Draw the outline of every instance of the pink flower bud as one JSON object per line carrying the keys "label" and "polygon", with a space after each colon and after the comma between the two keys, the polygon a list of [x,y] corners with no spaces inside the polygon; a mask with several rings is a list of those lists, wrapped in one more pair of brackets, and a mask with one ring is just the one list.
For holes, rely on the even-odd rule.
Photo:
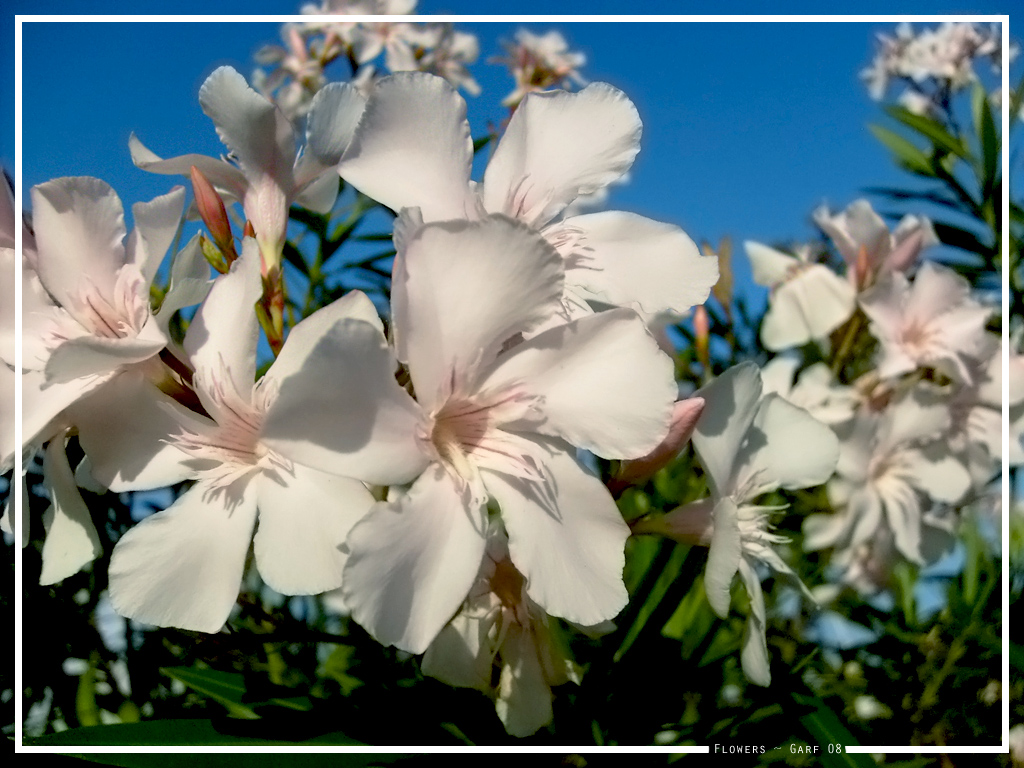
{"label": "pink flower bud", "polygon": [[233,256],[234,252],[232,241],[233,237],[229,220],[222,200],[210,182],[198,168],[192,165],[190,172],[196,203],[201,217],[217,246],[227,255],[229,251]]}
{"label": "pink flower bud", "polygon": [[705,498],[676,508],[663,515],[652,515],[641,518],[631,525],[632,534],[636,535],[647,534],[663,536],[685,544],[705,546],[709,546],[714,528],[713,523],[714,504],[712,498]]}
{"label": "pink flower bud", "polygon": [[674,460],[690,439],[698,419],[705,405],[705,400],[700,397],[693,397],[675,402],[669,434],[653,451],[641,458],[622,462],[615,480],[623,484],[635,484],[639,481],[645,480]]}

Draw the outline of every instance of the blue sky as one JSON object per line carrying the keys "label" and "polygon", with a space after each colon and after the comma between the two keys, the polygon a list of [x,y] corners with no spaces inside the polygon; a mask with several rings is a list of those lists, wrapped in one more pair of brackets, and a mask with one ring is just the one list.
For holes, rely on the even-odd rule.
{"label": "blue sky", "polygon": [[[894,22],[808,23],[787,21],[771,23],[459,23],[480,37],[482,56],[473,71],[485,89],[481,97],[467,97],[475,136],[505,116],[499,101],[513,86],[503,67],[486,63],[521,25],[539,33],[557,27],[588,59],[584,76],[620,87],[636,103],[645,126],[642,146],[629,184],[614,190],[609,206],[680,224],[697,242],[730,235],[735,242],[804,240],[813,236],[809,213],[823,202],[840,209],[863,194],[864,187],[898,185],[905,181],[865,126],[886,119],[858,81],[858,72],[871,61],[875,33],[891,31]],[[23,180],[26,187],[63,175],[95,175],[109,182],[128,205],[164,193],[175,180],[142,172],[130,163],[127,138],[132,131],[163,157],[192,152],[216,155],[224,151],[209,120],[200,112],[196,92],[215,66],[229,64],[250,76],[255,49],[278,38],[279,23],[87,23],[26,23],[23,41]],[[145,11],[294,14],[298,4],[270,1],[202,3],[146,3]],[[856,3],[856,12],[938,12],[1008,13],[1008,2],[977,2],[945,5],[923,2],[902,4]],[[138,12],[137,2],[36,2],[9,2],[20,13]],[[624,3],[581,2],[546,3],[523,0],[500,8],[520,12],[603,12],[627,10]],[[420,0],[422,13],[471,13],[498,9],[463,0]],[[644,3],[645,10],[707,12],[707,4]],[[13,135],[7,130],[0,145],[0,162],[13,167]],[[722,2],[715,12],[757,12],[753,3]],[[820,4],[777,4],[779,11],[800,13],[820,10]],[[13,126],[12,105],[5,99],[6,123]],[[12,18],[4,16],[5,36],[13,34]]]}

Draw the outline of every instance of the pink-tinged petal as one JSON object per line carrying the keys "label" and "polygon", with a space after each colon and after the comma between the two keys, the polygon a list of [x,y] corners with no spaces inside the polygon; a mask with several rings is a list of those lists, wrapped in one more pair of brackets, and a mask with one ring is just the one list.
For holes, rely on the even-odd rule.
{"label": "pink-tinged petal", "polygon": [[47,446],[44,462],[45,479],[51,495],[51,505],[45,518],[47,532],[42,551],[41,585],[55,584],[76,573],[102,553],[102,546],[88,509],[77,488],[65,451],[64,434],[60,433]]}
{"label": "pink-tinged petal", "polygon": [[906,301],[904,313],[908,321],[927,322],[951,310],[974,302],[970,299],[971,287],[967,280],[952,270],[927,260],[918,270]]}
{"label": "pink-tinged petal", "polygon": [[769,659],[766,637],[766,620],[764,599],[759,577],[753,567],[745,559],[739,562],[739,570],[750,599],[750,612],[744,631],[741,653],[741,664],[744,674],[750,682],[765,687],[769,686],[771,681]]}
{"label": "pink-tinged petal", "polygon": [[346,538],[352,526],[368,512],[376,500],[361,482],[294,464],[286,469],[277,467],[265,470],[255,478],[259,521],[254,541],[256,564],[262,578],[273,590],[286,595],[317,594],[339,587],[342,582],[342,572],[347,557]]}
{"label": "pink-tinged petal", "polygon": [[607,458],[640,458],[656,448],[668,433],[677,392],[672,364],[632,309],[615,309],[553,328],[515,347],[499,359],[496,366],[479,389],[497,391],[512,388],[540,398],[537,408],[546,420],[534,429],[544,434],[558,437]]}
{"label": "pink-tinged petal", "polygon": [[315,346],[336,323],[348,319],[361,321],[373,325],[383,336],[384,330],[376,308],[366,295],[360,291],[352,291],[341,298],[322,308],[300,322],[291,330],[285,344],[280,353],[265,375],[265,382],[280,382],[301,370]]}
{"label": "pink-tinged petal", "polygon": [[531,330],[553,314],[560,304],[564,272],[561,258],[549,244],[535,232],[505,217],[490,217],[479,222],[457,221],[424,225],[412,235],[402,258],[403,273],[392,287],[396,321],[403,323],[396,331],[403,338],[411,377],[419,400],[429,413],[451,390],[453,374],[459,385],[492,360],[507,340],[518,333]]}
{"label": "pink-tinged petal", "polygon": [[510,735],[521,738],[531,735],[551,721],[553,716],[551,691],[545,677],[538,653],[536,635],[517,623],[513,623],[509,628],[501,647],[502,670],[499,679],[495,709],[506,730]]}
{"label": "pink-tinged petal", "polygon": [[38,248],[38,273],[43,285],[58,303],[67,308],[77,305],[84,275],[107,297],[113,293],[117,271],[125,264],[126,258],[123,240],[126,234],[123,209],[120,199],[109,185],[99,179],[88,177],[67,177],[53,180],[32,188],[33,222]]}
{"label": "pink-tinged petal", "polygon": [[397,212],[406,207],[419,207],[426,221],[465,218],[476,210],[469,183],[473,154],[473,145],[466,114],[466,102],[446,80],[426,73],[406,72],[392,75],[377,82],[338,169],[343,179],[367,195]]}
{"label": "pink-tinged petal", "polygon": [[860,250],[865,249],[871,268],[876,269],[889,253],[890,237],[888,227],[878,214],[874,212],[869,202],[865,200],[857,200],[850,204],[845,211],[834,216],[829,215],[827,208],[818,209],[814,214],[815,223],[831,238],[847,264],[851,267],[856,264]]}
{"label": "pink-tinged petal", "polygon": [[146,147],[141,142],[134,133],[129,136],[129,149],[132,160],[136,167],[146,171],[164,175],[180,175],[188,177],[193,165],[213,184],[222,191],[226,191],[236,200],[242,200],[248,183],[241,170],[226,161],[203,155],[189,154],[167,159],[161,158]]}
{"label": "pink-tinged petal", "polygon": [[882,271],[909,271],[916,263],[922,250],[940,243],[929,218],[907,215],[900,222],[892,233],[893,249],[880,267]]}
{"label": "pink-tinged petal", "polygon": [[373,484],[390,485],[410,482],[422,472],[429,460],[420,449],[416,436],[423,417],[418,405],[394,380],[394,361],[379,326],[356,319],[341,319],[317,339],[299,335],[301,345],[288,350],[293,341],[289,339],[277,364],[286,368],[274,372],[274,382],[280,382],[279,393],[266,415],[261,441],[294,461],[325,471],[354,478]]}
{"label": "pink-tinged petal", "polygon": [[612,618],[625,606],[628,598],[622,578],[625,544],[629,531],[608,491],[599,480],[586,472],[561,446],[556,446],[546,461],[547,482],[540,484],[525,479],[487,470],[482,471],[485,486],[500,505],[502,519],[508,532],[510,557],[518,570],[526,577],[528,595],[548,613],[579,624],[590,625]]}
{"label": "pink-tinged petal", "polygon": [[171,436],[180,433],[182,426],[192,426],[194,422],[208,422],[180,405],[158,389],[139,372],[131,371],[119,375],[69,409],[68,418],[78,427],[80,444],[90,460],[92,476],[104,486],[115,492],[162,488],[196,476],[193,466],[195,459],[174,446]]}
{"label": "pink-tinged petal", "polygon": [[616,478],[620,482],[633,483],[651,476],[676,458],[690,439],[705,405],[705,399],[695,396],[676,402],[673,407],[672,418],[668,436],[652,451],[639,459],[624,461],[621,465]]}
{"label": "pink-tinged petal", "polygon": [[255,239],[246,238],[243,243],[242,255],[231,265],[230,271],[216,279],[207,297],[195,314],[184,339],[184,347],[201,381],[198,392],[206,407],[208,399],[203,388],[226,376],[238,394],[245,400],[249,400],[255,380],[256,352],[259,334],[255,305],[262,295],[262,284],[260,272],[260,257]]}
{"label": "pink-tinged petal", "polygon": [[772,287],[783,282],[791,272],[800,267],[801,262],[796,258],[754,241],[745,241],[744,246],[750,261],[754,281],[760,285]]}
{"label": "pink-tinged petal", "polygon": [[581,287],[594,298],[609,304],[631,307],[648,315],[663,313],[681,314],[706,300],[719,275],[717,256],[702,255],[696,245],[679,227],[625,212],[611,211],[568,218],[558,227],[564,231],[577,230],[583,247],[579,268],[567,267],[566,282]]}
{"label": "pink-tinged petal", "polygon": [[735,472],[735,462],[742,443],[754,419],[761,396],[762,386],[757,366],[748,362],[728,369],[720,376],[697,392],[706,402],[692,437],[692,443],[708,475],[710,488],[719,497],[729,495]]}
{"label": "pink-tinged petal", "polygon": [[204,113],[214,121],[219,137],[237,159],[246,175],[264,174],[273,178],[282,189],[289,190],[293,187],[292,170],[296,154],[294,133],[290,122],[272,103],[251,88],[241,74],[229,66],[222,66],[215,70],[202,85],[199,92],[199,100]]}
{"label": "pink-tinged petal", "polygon": [[636,107],[620,90],[603,83],[593,83],[576,94],[560,90],[533,93],[527,96],[516,110],[485,172],[483,200],[486,210],[495,213],[503,213],[536,226],[544,225],[579,196],[591,194],[619,178],[630,168],[638,151],[642,126]]}
{"label": "pink-tinged petal", "polygon": [[[315,94],[307,118],[306,149],[324,167],[337,166],[352,139],[366,106],[366,99],[357,88],[348,83],[329,83]],[[297,184],[303,183],[301,177],[296,177]]]}
{"label": "pink-tinged petal", "polygon": [[723,618],[728,616],[731,599],[731,589],[733,580],[742,561],[742,544],[736,503],[728,496],[718,501],[713,511],[713,529],[704,578],[705,591],[710,605],[717,615]]}
{"label": "pink-tinged petal", "polygon": [[379,503],[352,529],[348,540],[349,558],[344,571],[343,594],[355,620],[380,642],[413,653],[423,653],[466,598],[476,578],[485,550],[485,514],[483,509],[468,509],[452,479],[439,465],[434,465],[417,480],[407,494],[392,502]]}
{"label": "pink-tinged petal", "polygon": [[856,304],[856,294],[853,286],[822,264],[804,265],[796,275],[779,285],[771,296],[769,309],[764,318],[761,329],[761,338],[766,348],[773,351],[801,345],[826,336],[841,325],[853,314]]}
{"label": "pink-tinged petal", "polygon": [[145,518],[125,534],[116,544],[111,559],[109,573],[109,595],[115,611],[124,617],[148,624],[211,633],[219,631],[228,618],[238,596],[256,517],[256,496],[254,486],[237,483],[227,489],[215,490],[201,481],[182,496],[168,509]]}
{"label": "pink-tinged petal", "polygon": [[743,458],[748,471],[757,478],[758,485],[769,485],[791,489],[812,487],[823,483],[834,473],[839,455],[839,443],[834,432],[827,426],[813,418],[807,411],[788,402],[776,394],[769,394],[761,400],[753,425],[762,432],[763,440],[747,444],[752,455]]}
{"label": "pink-tinged petal", "polygon": [[45,373],[48,382],[63,383],[79,378],[94,376],[105,376],[115,373],[119,368],[151,358],[167,345],[167,338],[151,316],[136,337],[110,338],[94,336],[83,336],[65,341],[54,350],[46,364]]}
{"label": "pink-tinged petal", "polygon": [[135,226],[126,243],[127,260],[138,268],[145,280],[147,286],[152,283],[165,254],[175,238],[183,215],[185,195],[184,187],[177,186],[169,193],[144,203],[136,203],[131,207]]}
{"label": "pink-tinged petal", "polygon": [[15,444],[15,425],[18,417],[15,411],[15,377],[19,375],[5,365],[0,365],[0,473],[6,473],[13,467],[14,455],[18,448]]}

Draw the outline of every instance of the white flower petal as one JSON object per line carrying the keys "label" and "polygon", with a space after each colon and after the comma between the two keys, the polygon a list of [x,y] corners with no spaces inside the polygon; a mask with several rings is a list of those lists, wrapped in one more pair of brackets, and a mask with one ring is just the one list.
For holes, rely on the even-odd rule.
{"label": "white flower petal", "polygon": [[609,304],[631,307],[648,315],[663,313],[681,314],[706,300],[719,275],[717,257],[702,255],[696,245],[679,227],[625,212],[610,211],[574,217],[566,220],[560,226],[581,231],[585,247],[585,258],[580,268],[567,270],[566,281],[582,287],[595,298]]}
{"label": "white flower petal", "polygon": [[970,473],[956,457],[948,452],[948,446],[942,443],[934,443],[921,449],[908,452],[909,460],[909,470],[912,475],[914,484],[925,492],[934,500],[955,505],[959,503],[970,489],[972,484]]}
{"label": "white flower petal", "polygon": [[757,284],[768,287],[772,287],[783,282],[791,271],[799,267],[801,262],[796,258],[754,241],[745,241],[744,246],[749,258],[754,280]]}
{"label": "white flower petal", "polygon": [[[92,476],[104,486],[117,493],[133,490],[148,490],[165,487],[195,476],[191,464],[193,457],[174,446],[171,436],[180,432],[181,425],[194,421],[207,421],[180,405],[137,372],[126,372],[115,377],[95,392],[76,403],[69,411],[69,417],[79,430],[79,440],[90,461]],[[171,416],[172,412],[179,414],[177,419]]]}
{"label": "white flower petal", "polygon": [[188,154],[166,159],[161,158],[146,147],[141,142],[134,133],[129,136],[129,149],[134,165],[142,170],[164,175],[177,175],[190,176],[191,167],[195,166],[214,186],[228,193],[236,200],[241,200],[248,184],[242,171],[226,161],[199,154]]}
{"label": "white flower petal", "polygon": [[734,473],[734,463],[743,441],[754,419],[761,396],[762,386],[757,366],[748,362],[730,368],[696,393],[706,401],[692,437],[692,443],[707,473],[712,492],[719,497],[730,494]]}
{"label": "white flower petal", "polygon": [[442,389],[451,387],[451,376],[464,377],[492,361],[506,340],[518,333],[531,330],[553,314],[560,304],[564,272],[562,261],[554,249],[535,232],[505,217],[491,217],[478,222],[459,221],[429,224],[414,232],[402,257],[402,274],[396,276],[393,292],[396,332],[403,341],[411,377],[419,400],[428,412],[438,405]]}
{"label": "white flower petal", "polygon": [[625,605],[628,598],[622,578],[625,544],[629,531],[608,491],[598,479],[589,474],[561,447],[555,447],[546,463],[550,481],[544,487],[519,478],[487,470],[481,471],[487,489],[500,505],[502,518],[508,532],[510,556],[517,569],[527,578],[527,594],[550,614],[578,624],[591,625],[614,617]]}
{"label": "white flower petal", "polygon": [[151,316],[136,337],[112,338],[93,336],[84,336],[68,340],[55,349],[46,364],[45,373],[48,382],[63,383],[80,378],[112,374],[119,368],[151,358],[166,346],[167,340],[155,320]]}
{"label": "white flower petal", "polygon": [[329,83],[317,92],[313,98],[307,118],[307,149],[323,166],[337,166],[351,141],[366,105],[366,99],[357,88],[349,83]]}
{"label": "white flower petal", "polygon": [[416,442],[416,431],[423,418],[419,407],[394,379],[394,362],[380,327],[357,319],[338,320],[311,346],[313,334],[301,333],[291,351],[287,342],[273,376],[280,384],[278,395],[266,414],[261,441],[293,460],[324,471],[349,476],[372,484],[389,485],[411,482],[429,463]]}
{"label": "white flower petal", "polygon": [[851,284],[821,264],[811,264],[802,267],[796,275],[779,285],[771,296],[769,308],[764,318],[761,329],[761,338],[766,348],[773,351],[802,345],[810,341],[824,337],[844,323],[853,313],[856,302],[856,292]]}
{"label": "white flower petal", "polygon": [[155,316],[166,335],[171,318],[176,311],[202,302],[208,294],[213,282],[210,278],[210,266],[202,252],[198,233],[191,238],[184,248],[175,255],[171,263],[169,287]]}
{"label": "white flower petal", "polygon": [[42,552],[41,585],[54,584],[76,573],[102,553],[102,545],[86,504],[81,497],[66,455],[64,436],[63,432],[50,441],[45,452],[44,469],[46,483],[51,495],[51,506],[47,514],[50,519]]}
{"label": "white flower petal", "polygon": [[717,615],[723,618],[728,616],[731,599],[731,590],[733,579],[742,561],[742,545],[737,506],[731,498],[725,497],[716,504],[713,515],[713,530],[704,579],[705,590],[710,605]]}
{"label": "white flower petal", "polygon": [[113,293],[116,273],[126,262],[123,240],[126,234],[123,209],[120,199],[109,185],[99,179],[88,177],[67,177],[53,180],[32,188],[33,223],[38,247],[38,273],[43,285],[58,303],[73,312],[85,275],[107,297]]}
{"label": "white flower petal", "polygon": [[271,588],[284,595],[317,594],[339,587],[342,582],[342,572],[347,556],[345,540],[352,526],[368,512],[374,503],[374,498],[361,482],[293,464],[289,469],[276,468],[265,470],[255,478],[259,521],[254,540],[256,562],[260,575]]}
{"label": "white flower petal", "polygon": [[[229,272],[217,278],[203,303],[193,317],[184,340],[184,347],[196,371],[197,377],[208,386],[226,376],[233,386],[236,393],[248,402],[255,382],[256,356],[259,330],[255,307],[262,294],[259,250],[254,238],[246,238],[239,258],[232,264]],[[200,383],[199,395],[202,399],[205,393]],[[207,405],[208,397],[202,402]]]}
{"label": "white flower petal", "polygon": [[770,484],[789,489],[804,488],[822,484],[833,474],[839,457],[839,443],[834,432],[827,426],[813,418],[807,411],[788,402],[776,394],[769,394],[762,399],[753,425],[762,431],[765,442],[758,445],[748,459],[751,472],[761,472],[759,484]]}
{"label": "white flower petal", "polygon": [[744,631],[741,655],[741,663],[743,671],[748,680],[754,684],[767,687],[771,681],[768,651],[765,632],[766,630],[764,600],[759,578],[751,565],[744,560],[740,560],[739,569],[750,599],[750,612]]}
{"label": "white flower petal", "polygon": [[343,178],[362,192],[397,212],[406,207],[420,207],[426,221],[465,218],[474,208],[469,183],[473,154],[473,147],[464,100],[446,80],[425,73],[405,72],[383,78],[377,82],[338,169]]}
{"label": "white flower petal", "polygon": [[212,633],[221,629],[237,599],[256,516],[255,490],[251,484],[236,483],[228,489],[215,490],[201,481],[182,496],[168,509],[145,518],[125,534],[117,543],[112,554],[109,571],[111,603],[118,614],[148,624]]}
{"label": "white flower petal", "polygon": [[298,323],[289,333],[286,342],[279,355],[265,375],[266,382],[280,382],[301,370],[315,346],[336,323],[347,319],[358,320],[372,325],[383,337],[384,329],[375,306],[362,291],[352,291],[341,298],[320,309]]}
{"label": "white flower petal", "polygon": [[504,213],[536,226],[545,224],[579,196],[591,194],[619,178],[630,168],[639,149],[642,124],[634,105],[621,91],[604,83],[594,83],[577,93],[560,90],[530,93],[517,108],[485,172],[483,198],[486,209],[493,213]]}
{"label": "white flower petal", "polygon": [[496,711],[508,734],[521,738],[531,735],[552,720],[552,694],[539,659],[533,634],[518,624],[511,624],[501,648],[502,666],[495,703]]}
{"label": "white flower petal", "polygon": [[237,159],[246,174],[262,173],[272,177],[282,189],[290,189],[293,183],[292,168],[295,157],[295,140],[291,123],[272,103],[252,89],[241,74],[229,66],[221,66],[209,76],[200,88],[199,99],[203,111],[214,121],[218,135]]}
{"label": "white flower petal", "polygon": [[[428,648],[420,663],[422,673],[454,687],[471,688],[487,692],[491,689],[491,672],[496,651],[490,633],[500,613],[500,605],[497,597],[489,592],[484,598],[490,605],[470,602],[441,631]],[[488,609],[487,614],[482,616],[476,615],[477,611]]]}
{"label": "white flower petal", "polygon": [[663,353],[633,310],[617,308],[550,329],[505,353],[480,388],[498,390],[512,387],[542,398],[537,408],[547,419],[535,429],[608,458],[638,458],[652,451],[668,434],[677,391],[671,359]]}
{"label": "white flower petal", "polygon": [[355,620],[380,642],[414,653],[423,653],[466,598],[476,578],[485,550],[485,522],[483,509],[468,510],[451,477],[436,463],[414,483],[408,494],[392,502],[378,504],[351,531],[348,542],[350,553],[344,572],[343,594]]}
{"label": "white flower petal", "polygon": [[126,243],[127,260],[138,268],[145,280],[148,287],[152,283],[165,254],[175,238],[183,215],[185,196],[185,188],[177,185],[170,193],[158,197],[148,202],[137,203],[132,206],[133,219],[135,226]]}

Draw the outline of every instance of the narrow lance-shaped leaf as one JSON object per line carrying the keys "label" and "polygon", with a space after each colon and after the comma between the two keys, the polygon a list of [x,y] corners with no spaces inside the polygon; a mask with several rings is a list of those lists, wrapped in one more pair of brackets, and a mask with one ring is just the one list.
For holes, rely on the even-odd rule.
{"label": "narrow lance-shaped leaf", "polygon": [[911,142],[894,132],[878,125],[868,125],[869,129],[876,138],[894,153],[899,164],[911,171],[920,175],[931,177],[936,175],[927,156]]}

